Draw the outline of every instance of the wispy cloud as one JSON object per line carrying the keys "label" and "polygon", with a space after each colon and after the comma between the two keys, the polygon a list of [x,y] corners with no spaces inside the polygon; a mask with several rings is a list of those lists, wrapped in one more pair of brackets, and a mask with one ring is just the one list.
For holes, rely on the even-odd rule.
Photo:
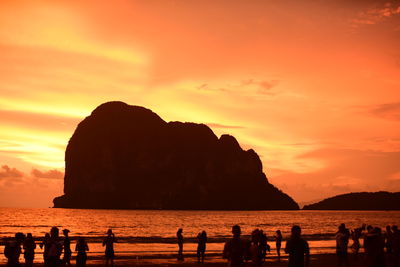
{"label": "wispy cloud", "polygon": [[370,111],[373,115],[387,119],[394,120],[400,120],[400,102],[396,102],[392,103],[387,103],[378,105],[373,107]]}
{"label": "wispy cloud", "polygon": [[216,128],[231,129],[243,129],[246,127],[240,126],[230,125],[226,125],[215,123],[204,123],[207,125],[212,128]]}
{"label": "wispy cloud", "polygon": [[37,178],[54,179],[63,179],[64,175],[64,173],[60,171],[56,170],[41,171],[37,169],[33,169],[31,172],[32,176]]}
{"label": "wispy cloud", "polygon": [[359,13],[357,17],[352,20],[353,27],[357,27],[361,25],[373,25],[381,22],[394,16],[396,16],[400,14],[400,3],[396,2],[387,2],[380,6],[373,7],[363,11]]}
{"label": "wispy cloud", "polygon": [[15,168],[11,168],[7,165],[3,165],[0,169],[0,178],[17,178],[22,177],[24,176],[23,172],[20,171]]}

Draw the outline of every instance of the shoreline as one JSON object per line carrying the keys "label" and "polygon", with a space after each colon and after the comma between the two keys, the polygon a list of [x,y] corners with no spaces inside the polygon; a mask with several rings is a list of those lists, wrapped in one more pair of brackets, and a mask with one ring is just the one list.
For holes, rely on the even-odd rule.
{"label": "shoreline", "polygon": [[[217,255],[207,254],[203,264],[197,262],[196,254],[185,254],[185,258],[184,261],[178,261],[176,257],[177,254],[161,255],[154,255],[154,257],[136,256],[117,256],[114,262],[114,266],[183,266],[227,266],[228,262],[224,259],[223,260],[220,253]],[[327,253],[323,254],[310,254],[310,266],[337,267],[337,256],[333,253]],[[286,254],[282,256],[280,261],[278,261],[277,256],[273,256],[267,257],[266,262],[264,262],[263,266],[277,266],[275,267],[287,266],[287,262],[288,258]],[[357,260],[354,254],[349,254],[350,267],[360,267],[365,266],[364,253],[359,253]],[[88,256],[87,266],[105,266],[105,261],[103,256]],[[45,267],[42,261],[34,261],[34,266]],[[71,260],[71,264],[75,266],[75,259],[74,256]],[[386,261],[390,263],[390,258],[386,254]],[[1,262],[0,267],[6,266],[5,262]],[[251,266],[251,262],[247,262],[245,266]],[[22,258],[21,262],[21,266],[23,266],[24,262]]]}

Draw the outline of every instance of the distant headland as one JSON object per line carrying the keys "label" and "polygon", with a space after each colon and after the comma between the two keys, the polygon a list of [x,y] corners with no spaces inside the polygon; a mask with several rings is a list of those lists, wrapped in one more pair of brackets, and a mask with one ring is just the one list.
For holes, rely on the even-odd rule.
{"label": "distant headland", "polygon": [[233,136],[223,134],[219,139],[209,127],[203,124],[176,122],[166,122],[153,112],[143,107],[128,105],[122,102],[109,102],[101,105],[79,124],[68,144],[65,157],[64,195],[54,199],[54,207],[59,208],[131,209],[196,209],[223,210],[299,210],[298,204],[289,196],[270,184],[262,170],[261,160],[254,150],[243,150]]}
{"label": "distant headland", "polygon": [[393,193],[381,191],[382,192],[366,192],[352,193],[344,194],[325,199],[319,202],[312,204],[303,206],[303,210],[400,210],[400,192]]}

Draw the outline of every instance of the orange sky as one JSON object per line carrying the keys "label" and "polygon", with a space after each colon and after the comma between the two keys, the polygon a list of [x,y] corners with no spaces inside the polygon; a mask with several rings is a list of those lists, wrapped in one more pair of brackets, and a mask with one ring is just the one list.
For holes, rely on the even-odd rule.
{"label": "orange sky", "polygon": [[49,207],[53,197],[62,194],[65,147],[77,124],[97,106],[106,101],[117,100],[150,108],[167,121],[175,120],[207,123],[217,135],[228,133],[234,135],[244,148],[254,148],[261,157],[269,180],[298,201],[309,201],[352,191],[400,190],[400,1],[346,1],[342,0],[292,1],[193,1],[130,1],[92,1],[0,1],[0,206]]}

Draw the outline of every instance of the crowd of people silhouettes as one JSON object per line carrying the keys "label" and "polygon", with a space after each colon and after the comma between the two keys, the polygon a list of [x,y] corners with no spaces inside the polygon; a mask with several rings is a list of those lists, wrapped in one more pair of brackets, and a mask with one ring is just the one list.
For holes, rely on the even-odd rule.
{"label": "crowd of people silhouettes", "polygon": [[[400,267],[400,231],[396,225],[386,227],[385,233],[378,227],[363,225],[350,231],[344,224],[340,224],[335,235],[337,262],[338,267],[350,267],[348,250],[353,250],[354,259],[358,260],[361,243],[359,239],[363,239],[364,257],[364,266],[371,267],[383,267],[387,266]],[[250,240],[241,237],[241,229],[240,225],[233,225],[232,230],[232,238],[225,243],[222,255],[224,259],[227,259],[231,267],[245,266],[246,261],[255,267],[263,266],[267,253],[271,251],[267,236],[260,228],[252,231]],[[56,226],[49,231],[38,245],[43,251],[44,266],[49,267],[71,266],[72,251],[68,228],[63,230],[63,239],[59,235],[59,230]],[[9,267],[20,267],[19,257],[23,254],[26,267],[32,267],[35,256],[36,243],[31,233],[25,234],[16,232],[14,239],[6,243],[3,254],[7,257]],[[301,227],[295,224],[291,229],[291,234],[286,240],[285,252],[288,256],[288,267],[309,267],[310,255],[309,243],[301,237]],[[114,243],[118,242],[110,228],[102,244],[105,249],[106,266],[114,266]],[[77,267],[86,267],[87,255],[89,247],[84,237],[78,237],[75,248]],[[197,236],[197,257],[198,263],[204,263],[207,240],[207,233],[203,230]],[[184,261],[183,246],[184,242],[183,229],[179,228],[176,235],[178,247],[178,261]],[[278,262],[281,258],[280,250],[283,238],[281,231],[277,229],[275,237],[276,250]],[[354,242],[349,246],[350,239]]]}
{"label": "crowd of people silhouettes", "polygon": [[[69,237],[69,230],[64,228],[63,232],[64,238],[59,237],[59,229],[56,227],[52,227],[50,233],[46,233],[43,239],[39,244],[39,246],[43,251],[43,255],[44,265],[47,267],[52,267],[71,266],[71,258],[72,254],[71,245],[71,241]],[[37,245],[31,233],[28,233],[26,236],[21,232],[15,234],[14,240],[7,242],[4,249],[4,254],[7,259],[7,266],[12,267],[19,267],[20,263],[19,259],[23,251],[26,267],[32,267],[35,256],[35,251]],[[75,248],[76,254],[76,267],[86,267],[87,253],[89,251],[89,247],[84,237],[78,237]],[[113,266],[114,252],[113,244],[117,241],[111,229],[109,229],[106,237],[103,242],[103,246],[105,246],[105,250],[106,266],[110,265]]]}

